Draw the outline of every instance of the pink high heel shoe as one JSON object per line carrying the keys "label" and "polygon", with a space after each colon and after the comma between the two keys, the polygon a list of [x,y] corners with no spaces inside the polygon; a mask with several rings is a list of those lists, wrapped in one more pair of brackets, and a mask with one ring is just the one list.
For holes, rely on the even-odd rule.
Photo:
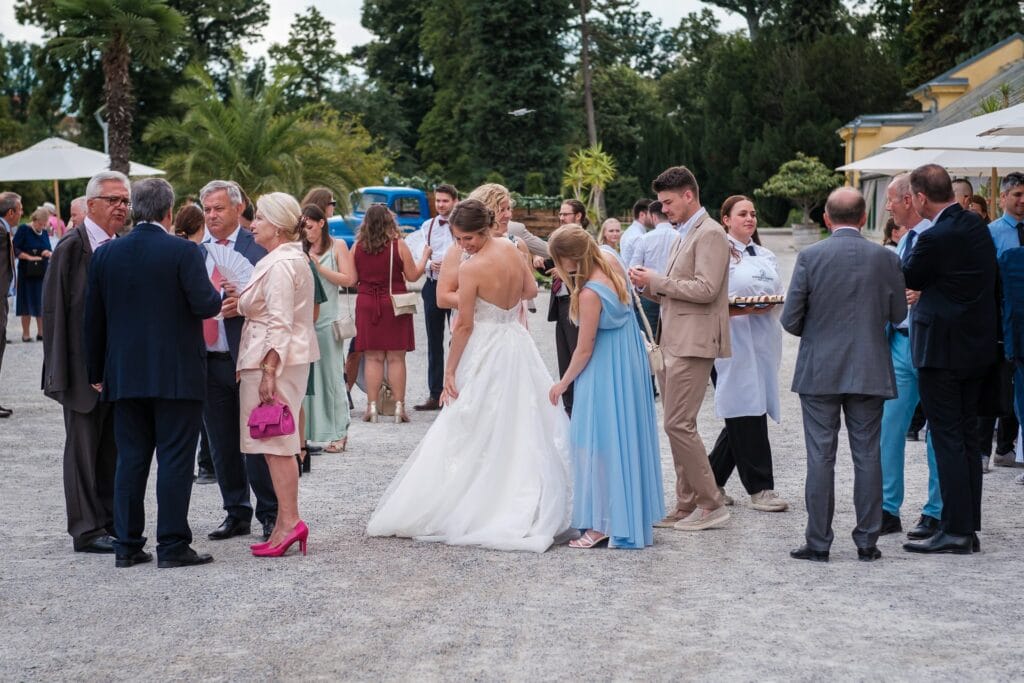
{"label": "pink high heel shoe", "polygon": [[291,546],[297,541],[299,542],[301,553],[306,556],[307,543],[309,528],[301,519],[291,533],[277,546],[272,546],[268,543],[262,547],[254,547],[251,554],[256,557],[279,557],[284,555]]}

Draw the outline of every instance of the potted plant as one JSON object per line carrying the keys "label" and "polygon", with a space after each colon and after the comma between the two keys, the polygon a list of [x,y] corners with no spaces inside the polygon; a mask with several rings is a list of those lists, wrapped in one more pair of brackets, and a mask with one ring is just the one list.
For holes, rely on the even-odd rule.
{"label": "potted plant", "polygon": [[843,176],[830,170],[817,158],[798,152],[796,158],[781,165],[777,173],[767,180],[761,188],[755,190],[755,197],[773,196],[786,199],[802,210],[802,223],[792,225],[794,247],[799,250],[818,241],[820,237],[820,228],[810,220],[810,211],[823,202],[831,191],[843,183]]}

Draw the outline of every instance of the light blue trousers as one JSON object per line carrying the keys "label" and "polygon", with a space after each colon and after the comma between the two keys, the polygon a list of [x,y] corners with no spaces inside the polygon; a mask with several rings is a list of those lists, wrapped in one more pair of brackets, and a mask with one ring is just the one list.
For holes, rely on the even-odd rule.
{"label": "light blue trousers", "polygon": [[[890,333],[890,345],[898,396],[884,402],[881,432],[881,458],[883,493],[883,510],[898,517],[904,498],[904,470],[906,435],[919,400],[918,375],[913,365],[909,338],[893,330]],[[922,510],[922,514],[941,520],[942,503],[932,439],[929,433],[927,440],[927,454],[929,474],[928,487],[928,499]]]}

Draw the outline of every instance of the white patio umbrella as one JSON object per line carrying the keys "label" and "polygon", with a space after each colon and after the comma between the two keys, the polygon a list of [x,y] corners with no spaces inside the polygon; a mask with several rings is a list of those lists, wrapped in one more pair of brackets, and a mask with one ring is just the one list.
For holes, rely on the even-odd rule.
{"label": "white patio umbrella", "polygon": [[910,137],[898,139],[882,145],[887,148],[937,149],[959,149],[1000,152],[1024,153],[1024,135],[1008,133],[1024,128],[1024,103],[994,112],[978,116],[956,123],[941,127]]}
{"label": "white patio umbrella", "polygon": [[[62,138],[55,137],[46,139],[22,151],[0,158],[0,181],[25,181],[52,180],[54,184],[55,206],[60,207],[58,181],[72,179],[89,178],[99,172],[108,170],[110,166],[109,156],[101,152],[82,147]],[[131,161],[129,176],[148,176],[165,174],[162,170]]]}
{"label": "white patio umbrella", "polygon": [[853,171],[893,175],[914,169],[922,165],[934,163],[944,167],[953,175],[977,175],[989,173],[994,167],[1001,176],[1013,171],[1024,169],[1024,152],[1018,153],[966,150],[926,149],[910,149],[899,148],[888,150],[846,165],[838,167],[838,171]]}

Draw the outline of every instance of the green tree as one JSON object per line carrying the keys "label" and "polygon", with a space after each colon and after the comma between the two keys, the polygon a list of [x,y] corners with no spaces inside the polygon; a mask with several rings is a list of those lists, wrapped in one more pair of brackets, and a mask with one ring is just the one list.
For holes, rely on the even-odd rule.
{"label": "green tree", "polygon": [[762,24],[767,21],[771,21],[780,4],[779,0],[705,0],[710,4],[743,16],[747,23],[749,39],[755,40],[759,37]]}
{"label": "green tree", "polygon": [[91,54],[98,54],[103,76],[104,103],[109,130],[109,150],[112,170],[128,172],[135,105],[130,67],[134,60],[154,65],[167,58],[183,27],[183,19],[179,13],[167,6],[165,0],[56,0],[45,8],[52,23],[57,26],[56,34],[49,39],[47,47],[59,56],[70,58]]}
{"label": "green tree", "polygon": [[913,0],[913,7],[906,30],[911,56],[905,68],[903,80],[904,86],[909,89],[917,87],[946,71],[957,63],[959,55],[963,54],[967,47],[955,28],[962,22],[963,3],[951,3],[944,0]]}
{"label": "green tree", "polygon": [[809,43],[825,36],[832,36],[843,32],[846,23],[847,13],[840,0],[817,0],[810,2],[803,0],[783,0],[779,8],[779,16],[776,28],[783,41]]}
{"label": "green tree", "polygon": [[1024,6],[1017,0],[967,0],[963,5],[961,19],[957,26],[959,37],[965,48],[957,60],[961,61],[969,58],[1010,36],[1014,32],[1024,29]]}
{"label": "green tree", "polygon": [[337,52],[332,22],[326,19],[313,5],[304,12],[297,14],[290,28],[288,41],[285,45],[275,44],[267,51],[274,63],[271,71],[276,80],[285,82],[285,94],[290,103],[322,102],[345,73],[346,59]]}
{"label": "green tree", "polygon": [[802,210],[802,224],[810,224],[810,211],[822,203],[831,191],[842,184],[843,176],[832,171],[817,159],[798,152],[796,158],[781,165],[777,173],[767,180],[762,187],[754,191],[755,196],[771,196],[784,198]]}
{"label": "green tree", "polygon": [[326,106],[315,104],[295,108],[288,105],[284,97],[282,84],[272,84],[252,94],[248,93],[239,78],[232,79],[230,96],[226,101],[220,97],[211,78],[194,67],[187,72],[194,83],[175,91],[174,100],[186,113],[180,118],[163,118],[153,122],[146,131],[145,139],[170,143],[176,150],[160,160],[170,179],[183,193],[194,193],[211,178],[229,178],[237,181],[252,197],[270,191],[283,191],[299,195],[309,186],[320,184],[347,191],[362,185],[380,181],[388,169],[388,159],[370,150],[370,135],[357,121],[341,119]]}

